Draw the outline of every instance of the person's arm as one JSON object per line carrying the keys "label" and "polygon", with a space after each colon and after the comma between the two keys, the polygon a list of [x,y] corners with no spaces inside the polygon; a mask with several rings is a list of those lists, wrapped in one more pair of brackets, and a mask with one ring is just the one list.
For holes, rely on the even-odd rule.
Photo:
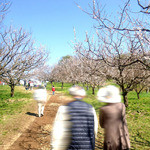
{"label": "person's arm", "polygon": [[122,116],[123,122],[126,126],[127,125],[126,116],[126,109],[124,104],[122,104]]}
{"label": "person's arm", "polygon": [[104,114],[102,109],[100,108],[99,118],[99,122],[101,127],[104,128]]}
{"label": "person's arm", "polygon": [[70,142],[71,133],[70,130],[71,126],[71,122],[69,121],[70,117],[67,112],[67,106],[60,106],[57,112],[54,123],[53,127],[52,136],[51,147],[52,145],[52,150],[56,150],[60,149],[62,150],[66,150]]}
{"label": "person's arm", "polygon": [[123,128],[123,133],[124,131],[123,135],[126,137],[124,137],[126,141],[126,145],[125,146],[130,149],[130,142],[128,129],[127,125],[126,116],[126,109],[124,104],[122,104],[122,114]]}
{"label": "person's arm", "polygon": [[98,121],[95,109],[93,107],[94,120],[94,129],[95,137],[97,137],[98,127]]}

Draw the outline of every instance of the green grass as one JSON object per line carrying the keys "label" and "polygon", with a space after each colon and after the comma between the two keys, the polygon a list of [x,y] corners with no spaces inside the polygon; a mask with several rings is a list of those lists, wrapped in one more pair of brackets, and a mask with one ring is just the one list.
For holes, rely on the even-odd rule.
{"label": "green grass", "polygon": [[[126,107],[126,118],[127,120],[130,137],[131,145],[131,149],[134,150],[150,150],[150,93],[148,93],[142,92],[140,95],[140,99],[138,99],[136,93],[133,91],[128,93],[128,97],[129,105],[127,109]],[[104,103],[100,103],[96,98],[96,96],[98,89],[95,90],[95,95],[92,94],[92,90],[90,87],[88,91],[87,90],[87,95],[84,99],[84,101],[92,105],[95,109],[97,113],[98,116],[99,112],[99,108],[104,105],[105,105]],[[60,87],[59,88],[60,84],[55,84],[55,88],[60,91],[64,92],[65,94],[69,95],[68,89],[73,85],[70,84],[64,84],[64,88],[63,91]],[[86,86],[84,89],[86,90]]]}
{"label": "green grass", "polygon": [[56,91],[61,91],[65,93],[67,93],[69,88],[73,85],[71,83],[67,83],[67,85],[65,82],[63,89],[62,88],[62,83],[60,82],[56,83],[58,82],[55,82],[52,84],[49,83],[49,85],[48,83],[46,89],[51,91],[52,89],[52,85],[54,86]]}
{"label": "green grass", "polygon": [[132,149],[141,150],[141,149],[146,150],[150,150],[150,93],[146,93],[144,92],[140,94],[140,97],[142,97],[138,100],[135,92],[130,92],[128,95],[129,102],[129,106],[126,111],[127,113],[128,129],[129,127],[130,138],[132,146]]}
{"label": "green grass", "polygon": [[4,119],[5,117],[5,119],[10,117],[15,113],[20,113],[22,110],[23,106],[27,104],[29,99],[33,98],[32,97],[32,93],[29,91],[27,91],[23,88],[25,87],[17,86],[15,88],[15,92],[14,97],[11,97],[10,94],[10,87],[6,85],[2,86],[1,84],[0,86],[0,123],[3,123]]}

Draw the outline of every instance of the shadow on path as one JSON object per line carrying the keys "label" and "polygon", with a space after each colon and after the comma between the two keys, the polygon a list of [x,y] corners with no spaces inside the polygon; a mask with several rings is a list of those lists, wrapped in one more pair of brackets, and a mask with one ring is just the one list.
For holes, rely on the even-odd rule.
{"label": "shadow on path", "polygon": [[38,117],[38,114],[29,112],[28,112],[25,114],[32,116]]}

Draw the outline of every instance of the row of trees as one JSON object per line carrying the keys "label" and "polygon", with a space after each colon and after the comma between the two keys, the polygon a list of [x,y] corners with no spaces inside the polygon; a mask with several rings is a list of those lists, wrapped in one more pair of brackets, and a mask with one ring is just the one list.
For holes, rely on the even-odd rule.
{"label": "row of trees", "polygon": [[[62,86],[63,88],[63,83],[68,82],[75,84],[82,83],[82,84],[87,86],[87,89],[90,85],[92,88],[92,94],[95,94],[95,88],[97,87],[104,86],[107,80],[108,81],[109,80],[114,82],[119,85],[120,89],[121,89],[124,101],[127,107],[128,105],[128,101],[127,96],[128,92],[133,91],[131,90],[136,90],[138,94],[138,96],[142,89],[150,86],[150,82],[149,71],[145,70],[145,66],[141,65],[140,63],[132,65],[130,65],[124,68],[120,74],[120,69],[119,69],[122,65],[113,66],[113,67],[110,66],[102,60],[96,61],[98,60],[89,59],[84,56],[79,55],[77,56],[70,56],[70,58],[60,60],[62,61],[52,69],[50,74],[45,72],[45,76],[48,76],[47,80],[51,81],[57,81],[62,82]],[[124,56],[124,59],[120,58],[120,62],[125,61],[125,58],[128,59],[128,57]]]}
{"label": "row of trees", "polygon": [[[61,81],[63,86],[63,82],[71,82],[74,84],[79,82],[88,85],[92,86],[93,92],[94,95],[94,88],[98,86],[104,85],[105,81],[110,80],[116,83],[121,89],[125,105],[128,106],[127,94],[134,89],[137,93],[138,97],[142,89],[150,86],[150,40],[149,19],[149,9],[150,5],[148,3],[145,7],[141,1],[137,0],[137,5],[140,10],[133,15],[132,12],[132,8],[130,4],[131,0],[127,0],[123,7],[118,14],[118,20],[114,22],[112,18],[108,18],[106,14],[104,13],[99,4],[98,1],[92,0],[91,12],[86,11],[80,7],[80,9],[90,16],[97,22],[97,26],[95,25],[96,32],[92,38],[86,33],[86,37],[84,41],[79,41],[75,38],[73,45],[77,55],[70,57],[65,57],[53,68],[51,68],[51,72],[49,75],[49,81]],[[146,21],[143,21],[143,16]]]}
{"label": "row of trees", "polygon": [[[1,27],[0,34],[0,80],[1,80],[6,83],[11,87],[11,95],[13,98],[14,94],[14,90],[15,86],[19,83],[21,79],[26,79],[30,77],[34,73],[34,69],[38,67],[43,66],[48,56],[48,53],[47,53],[45,48],[41,46],[37,47],[36,47],[33,39],[31,34],[25,31],[22,27],[18,29],[14,29],[10,24],[10,27]],[[1,2],[0,6],[0,10],[1,16],[3,16],[7,13],[8,8],[10,7],[10,3],[8,2]],[[3,20],[1,20],[1,25],[3,22]]]}
{"label": "row of trees", "polygon": [[[96,40],[92,39],[86,34],[86,41],[82,42],[75,41],[74,46],[75,44],[75,50],[82,55],[89,59],[92,59],[96,61],[102,61],[107,67],[104,73],[101,69],[101,74],[105,74],[106,79],[111,79],[115,81],[115,83],[119,85],[122,91],[124,102],[127,107],[128,103],[127,98],[127,93],[132,90],[136,87],[142,84],[144,87],[145,83],[149,84],[150,72],[150,41],[149,36],[150,38],[149,21],[149,10],[150,6],[149,2],[144,6],[141,1],[137,1],[137,3],[142,9],[133,14],[131,2],[131,0],[127,0],[123,7],[118,14],[119,14],[117,21],[114,19],[108,17],[100,7],[98,1],[93,0],[93,4],[90,8],[93,10],[90,12],[85,11],[82,9],[85,12],[90,16],[97,22],[97,26],[95,26],[96,30],[96,36],[97,34]],[[135,90],[139,93],[140,91]]]}

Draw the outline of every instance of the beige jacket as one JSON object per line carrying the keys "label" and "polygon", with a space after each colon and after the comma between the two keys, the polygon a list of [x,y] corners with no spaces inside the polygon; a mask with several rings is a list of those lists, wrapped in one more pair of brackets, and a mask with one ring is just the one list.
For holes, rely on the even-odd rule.
{"label": "beige jacket", "polygon": [[127,124],[125,116],[125,105],[122,103],[115,103],[113,104],[109,104],[100,108],[100,126],[105,129],[104,146],[104,150],[109,150],[107,149],[116,150],[121,150],[125,149],[130,148],[129,134],[128,131]]}

